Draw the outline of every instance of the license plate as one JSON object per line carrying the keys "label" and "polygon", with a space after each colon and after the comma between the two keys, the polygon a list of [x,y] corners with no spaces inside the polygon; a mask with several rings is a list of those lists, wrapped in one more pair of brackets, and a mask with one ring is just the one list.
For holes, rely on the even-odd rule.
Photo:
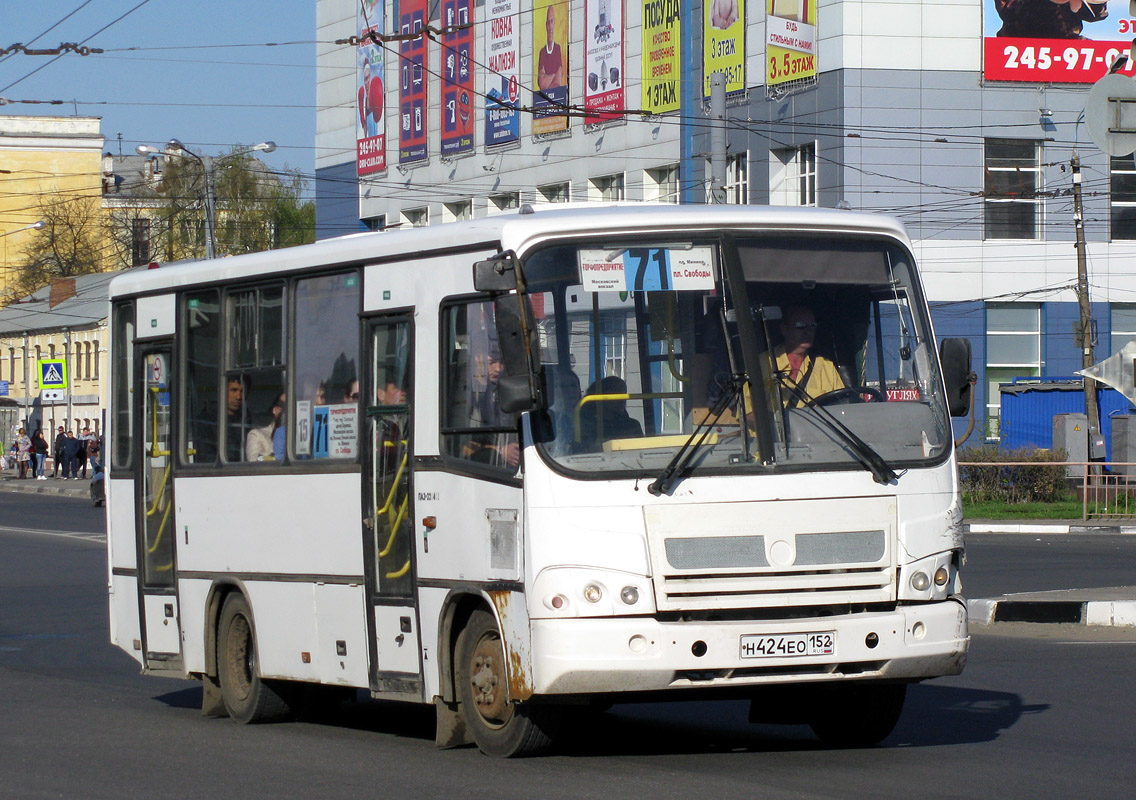
{"label": "license plate", "polygon": [[742,635],[740,642],[740,656],[744,659],[776,658],[833,655],[835,651],[835,631],[830,631],[805,633],[791,633],[772,635]]}

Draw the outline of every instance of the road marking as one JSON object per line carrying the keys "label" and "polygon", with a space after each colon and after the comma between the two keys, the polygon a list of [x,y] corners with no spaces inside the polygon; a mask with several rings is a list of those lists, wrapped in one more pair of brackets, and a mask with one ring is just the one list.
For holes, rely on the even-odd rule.
{"label": "road marking", "polygon": [[94,532],[87,532],[67,531],[44,529],[22,528],[4,526],[0,526],[0,533],[21,533],[69,538],[84,541],[105,542],[106,537],[104,533]]}

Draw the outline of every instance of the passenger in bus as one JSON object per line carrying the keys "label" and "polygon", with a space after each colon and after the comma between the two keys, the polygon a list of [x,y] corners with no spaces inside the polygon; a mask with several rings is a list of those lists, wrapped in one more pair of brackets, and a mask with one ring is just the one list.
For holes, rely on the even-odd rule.
{"label": "passenger in bus", "polygon": [[[813,309],[804,305],[788,306],[784,311],[780,325],[782,343],[774,348],[774,355],[778,372],[791,385],[810,398],[817,398],[827,393],[846,387],[834,363],[826,357],[814,351],[817,328],[817,323]],[[783,394],[783,403],[790,409],[802,404],[795,391],[785,390]]]}
{"label": "passenger in bus", "polygon": [[359,382],[357,378],[352,378],[345,386],[341,403],[345,404],[358,403],[359,399]]}
{"label": "passenger in bus", "polygon": [[575,437],[575,415],[581,396],[581,391],[579,378],[570,367],[561,365],[547,365],[547,379],[552,390],[552,401],[549,410],[552,423],[553,437],[550,449],[554,455],[566,455],[573,452]]}
{"label": "passenger in bus", "polygon": [[[489,428],[516,428],[516,419],[501,410],[498,399],[498,385],[504,369],[500,352],[491,347],[485,361],[484,390],[474,393],[474,401],[471,405],[471,421],[474,426]],[[475,435],[472,441],[473,451],[471,457],[472,461],[516,468],[520,463],[520,449],[516,434],[501,431]]]}
{"label": "passenger in bus", "polygon": [[585,394],[585,400],[591,395],[614,396],[609,399],[598,399],[585,403],[580,412],[580,436],[582,447],[585,451],[599,450],[603,442],[615,439],[643,437],[643,430],[641,424],[630,416],[627,410],[627,398],[628,388],[626,382],[617,376],[607,376],[600,381],[590,385]]}
{"label": "passenger in bus", "polygon": [[[286,406],[286,393],[279,391],[265,417],[269,420],[266,425],[250,430],[246,440],[245,449],[245,461],[258,461],[281,460],[283,456],[284,430],[284,414]],[[280,447],[276,447],[278,438]]]}
{"label": "passenger in bus", "polygon": [[241,461],[244,439],[244,397],[249,387],[241,376],[232,376],[227,380],[226,399],[226,459],[231,462]]}

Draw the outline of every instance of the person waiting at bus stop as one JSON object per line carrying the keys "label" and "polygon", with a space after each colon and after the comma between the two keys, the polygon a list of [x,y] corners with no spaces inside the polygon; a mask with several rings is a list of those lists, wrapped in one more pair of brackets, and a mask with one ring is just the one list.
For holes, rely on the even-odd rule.
{"label": "person waiting at bus stop", "polygon": [[63,426],[59,426],[57,430],[57,435],[54,441],[53,452],[54,461],[52,478],[58,477],[58,476],[63,467],[64,459],[63,453],[67,437]]}
{"label": "person waiting at bus stop", "polygon": [[74,436],[73,432],[69,430],[66,433],[63,452],[64,456],[64,464],[63,469],[64,475],[63,480],[78,478],[78,457],[81,449],[85,446],[84,442]]}

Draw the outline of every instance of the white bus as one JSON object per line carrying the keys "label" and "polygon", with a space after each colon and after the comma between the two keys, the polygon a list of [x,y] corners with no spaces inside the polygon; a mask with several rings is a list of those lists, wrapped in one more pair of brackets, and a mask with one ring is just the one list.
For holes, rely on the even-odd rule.
{"label": "white bus", "polygon": [[968,346],[950,339],[938,353],[909,241],[894,220],[854,212],[733,206],[595,206],[533,211],[417,230],[354,235],[302,247],[128,273],[111,283],[113,389],[107,512],[111,638],[151,673],[202,680],[204,712],[249,722],[277,719],[332,688],[437,706],[439,747],[475,743],[486,753],[506,756],[537,752],[551,743],[564,712],[575,705],[701,697],[748,697],[753,720],[807,723],[826,741],[847,745],[874,744],[893,730],[910,682],[961,672],[970,640],[959,575],[963,543],[950,417],[965,410]]}

